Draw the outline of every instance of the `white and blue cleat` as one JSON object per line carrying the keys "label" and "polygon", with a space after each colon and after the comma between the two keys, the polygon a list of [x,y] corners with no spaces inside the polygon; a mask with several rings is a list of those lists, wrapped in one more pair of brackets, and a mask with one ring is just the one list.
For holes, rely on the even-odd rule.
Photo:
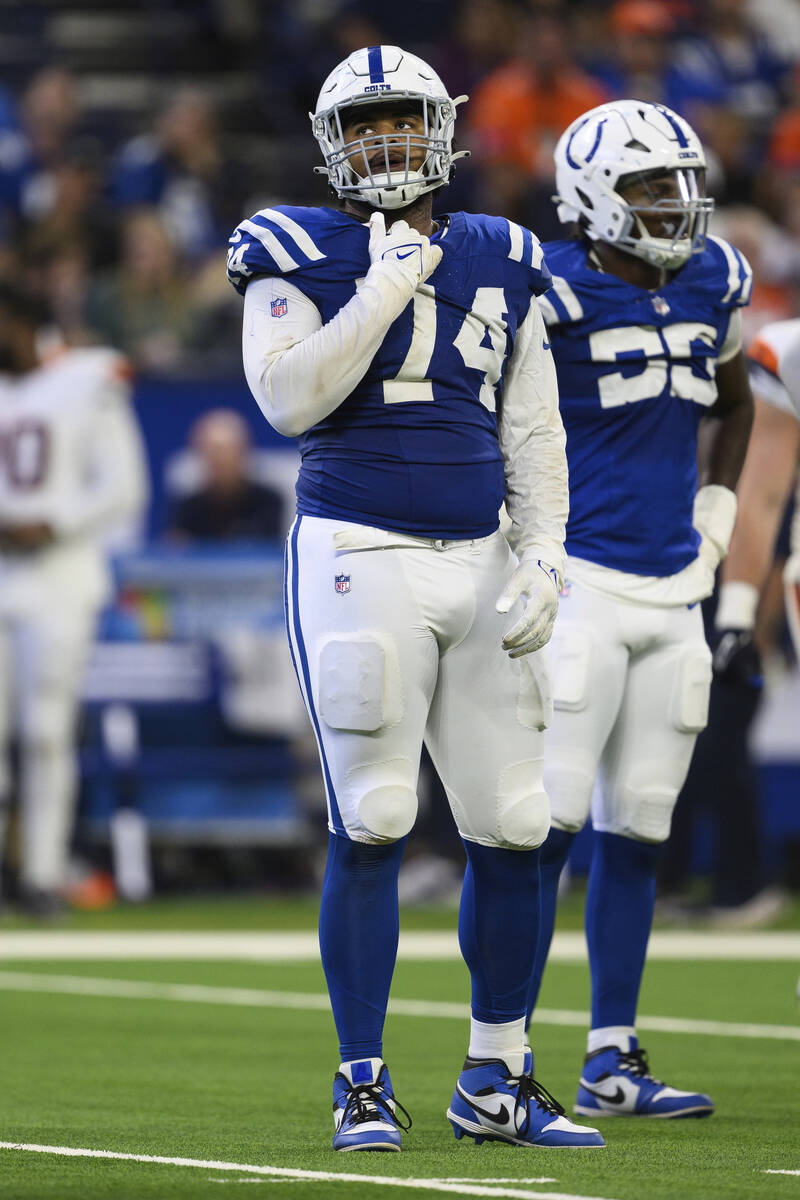
{"label": "white and blue cleat", "polygon": [[650,1075],[646,1054],[631,1037],[631,1048],[626,1052],[615,1046],[604,1047],[586,1056],[574,1107],[575,1114],[588,1117],[633,1116],[657,1118],[699,1118],[708,1116],[714,1111],[714,1103],[708,1095],[677,1090]]}
{"label": "white and blue cleat", "polygon": [[486,1060],[467,1059],[459,1077],[447,1116],[453,1128],[456,1139],[460,1139],[466,1134],[480,1144],[485,1141],[500,1141],[520,1146],[571,1148],[602,1147],[606,1143],[597,1130],[575,1124],[564,1115],[564,1109],[530,1074],[531,1059],[520,1056],[519,1073],[515,1075],[506,1062],[498,1059]]}
{"label": "white and blue cleat", "polygon": [[[335,1128],[332,1146],[337,1151],[401,1151],[401,1131],[409,1129],[412,1123],[409,1114],[395,1098],[388,1069],[380,1058],[371,1058],[342,1064],[333,1081],[333,1109]],[[398,1117],[398,1112],[402,1114],[404,1121]]]}

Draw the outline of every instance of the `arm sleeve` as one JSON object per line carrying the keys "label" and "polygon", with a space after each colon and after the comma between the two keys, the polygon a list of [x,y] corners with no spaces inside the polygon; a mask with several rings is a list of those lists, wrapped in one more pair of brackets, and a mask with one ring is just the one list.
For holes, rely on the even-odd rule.
{"label": "arm sleeve", "polygon": [[[283,436],[296,437],[326,417],[350,395],[367,371],[388,330],[412,299],[413,287],[406,280],[379,263],[372,266],[353,297],[325,325],[317,308],[300,290],[285,279],[264,278],[252,281],[245,294],[243,354],[245,374],[252,393],[270,424]],[[281,317],[271,316],[272,299],[287,299],[287,312]]]}
{"label": "arm sleeve", "polygon": [[742,319],[741,308],[736,308],[730,311],[730,317],[726,335],[718,355],[718,360],[720,364],[728,362],[737,354],[742,347]]}
{"label": "arm sleeve", "polygon": [[147,502],[149,491],[145,452],[139,428],[130,403],[130,386],[121,379],[115,378],[104,381],[92,417],[92,446],[88,449],[87,484],[58,515],[56,526],[59,537],[101,536],[139,515]]}
{"label": "arm sleeve", "polygon": [[505,462],[506,484],[506,507],[512,523],[510,542],[520,558],[538,557],[554,568],[562,580],[565,566],[564,538],[569,506],[565,434],[559,410],[556,372],[551,353],[544,345],[544,321],[535,298],[518,332],[512,358],[505,378],[499,423],[500,446]]}

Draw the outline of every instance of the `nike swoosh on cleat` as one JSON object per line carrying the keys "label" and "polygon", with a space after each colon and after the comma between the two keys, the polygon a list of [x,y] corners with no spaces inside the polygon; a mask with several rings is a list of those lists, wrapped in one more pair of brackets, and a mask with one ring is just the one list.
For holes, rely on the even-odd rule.
{"label": "nike swoosh on cleat", "polygon": [[499,1124],[505,1124],[509,1123],[509,1114],[504,1106],[500,1103],[499,1111],[495,1112],[482,1108],[475,1102],[474,1098],[463,1092],[459,1085],[456,1083],[456,1089],[460,1097],[476,1111],[480,1115]]}
{"label": "nike swoosh on cleat", "polygon": [[611,1104],[620,1104],[624,1102],[626,1098],[623,1090],[618,1085],[613,1095],[606,1093],[594,1088],[581,1079],[580,1086],[592,1095]]}

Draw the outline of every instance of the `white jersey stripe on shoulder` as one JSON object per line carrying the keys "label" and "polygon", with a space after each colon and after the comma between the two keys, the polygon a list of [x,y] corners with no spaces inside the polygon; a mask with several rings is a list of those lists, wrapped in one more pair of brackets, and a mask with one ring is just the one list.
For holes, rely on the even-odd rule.
{"label": "white jersey stripe on shoulder", "polygon": [[532,234],[532,243],[531,266],[535,269],[540,269],[543,262],[543,252],[541,244],[537,237]]}
{"label": "white jersey stripe on shoulder", "polygon": [[327,257],[316,245],[306,230],[294,220],[276,209],[267,208],[260,211],[257,215],[277,225],[289,235],[309,260],[316,261]]}
{"label": "white jersey stripe on shoulder", "polygon": [[728,287],[722,302],[724,304],[730,301],[735,292],[741,287],[742,282],[739,264],[731,246],[725,240],[709,234],[708,240],[712,241],[723,251],[728,267]]}
{"label": "white jersey stripe on shoulder", "polygon": [[546,325],[559,324],[559,317],[554,307],[544,295],[541,295],[536,298],[540,308]]}
{"label": "white jersey stripe on shoulder", "polygon": [[299,264],[284,248],[272,232],[248,219],[241,222],[239,228],[244,230],[260,241],[275,262],[280,271],[294,270]]}
{"label": "white jersey stripe on shoulder", "polygon": [[753,283],[753,271],[747,259],[739,251],[735,251],[737,259],[739,262],[743,281],[739,299],[741,304],[745,305],[749,304]]}
{"label": "white jersey stripe on shoulder", "polygon": [[554,275],[552,283],[553,290],[564,305],[571,320],[579,320],[583,315],[583,310],[579,300],[570,286],[564,278],[555,276]]}
{"label": "white jersey stripe on shoulder", "polygon": [[508,257],[513,260],[518,261],[522,261],[523,247],[523,233],[521,227],[513,221],[508,220],[509,231],[511,247]]}

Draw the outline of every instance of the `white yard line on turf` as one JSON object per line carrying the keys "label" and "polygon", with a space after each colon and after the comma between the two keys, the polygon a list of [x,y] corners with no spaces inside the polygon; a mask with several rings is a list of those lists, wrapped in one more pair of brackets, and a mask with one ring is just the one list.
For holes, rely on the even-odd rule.
{"label": "white yard line on turf", "polygon": [[[24,931],[12,930],[0,932],[0,959],[139,959],[262,961],[316,961],[319,953],[316,931],[284,932],[119,931],[115,932],[40,930]],[[651,935],[647,960],[700,960],[797,961],[800,957],[800,933],[785,931],[725,934],[712,932],[658,930]],[[456,932],[430,931],[401,934],[398,953],[401,960],[430,961],[452,961],[461,959]],[[551,962],[585,962],[587,955],[583,932],[556,932],[549,957]]]}
{"label": "white yard line on turf", "polygon": [[239,1171],[248,1174],[306,1181],[360,1183],[417,1190],[437,1191],[469,1196],[503,1197],[509,1200],[604,1200],[600,1198],[559,1192],[546,1192],[487,1186],[477,1180],[472,1184],[435,1179],[409,1178],[361,1174],[317,1171],[187,1158],[134,1154],[103,1150],[5,1142],[0,1142],[0,1149],[32,1152],[65,1157],[79,1157],[191,1167],[215,1171]]}
{"label": "white yard line on turf", "polygon": [[[0,970],[0,991],[35,992],[150,1000],[160,1000],[248,1007],[280,1008],[329,1012],[329,999],[324,994],[140,981]],[[637,1017],[637,1028],[649,1031],[756,1039],[800,1040],[800,1024],[793,1026],[699,1020],[652,1016]],[[461,1003],[395,999],[389,1001],[389,1013],[395,1016],[468,1020],[469,1006]],[[535,1024],[577,1027],[586,1027],[590,1019],[587,1012],[543,1008],[536,1011]]]}
{"label": "white yard line on turf", "polygon": [[800,1169],[789,1170],[785,1169],[765,1169],[760,1172],[775,1175],[800,1176]]}

